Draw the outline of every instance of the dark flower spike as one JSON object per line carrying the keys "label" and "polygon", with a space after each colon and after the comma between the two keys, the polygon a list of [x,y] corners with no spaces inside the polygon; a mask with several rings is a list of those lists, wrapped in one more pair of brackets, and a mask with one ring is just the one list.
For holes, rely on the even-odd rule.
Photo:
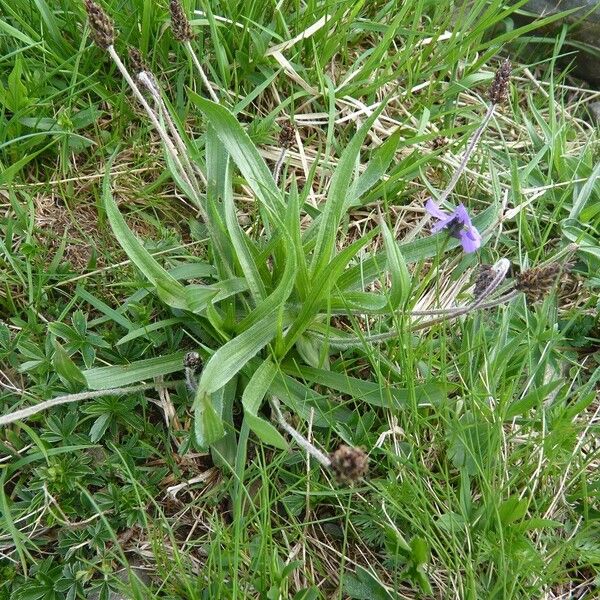
{"label": "dark flower spike", "polygon": [[194,34],[191,28],[189,21],[181,4],[180,0],[170,0],[171,27],[174,37],[181,42],[185,42],[194,39]]}
{"label": "dark flower spike", "polygon": [[451,213],[444,212],[431,198],[426,201],[426,210],[439,221],[433,226],[432,231],[433,234],[446,228],[452,236],[460,240],[463,250],[467,253],[475,252],[481,245],[481,236],[479,232],[473,224],[469,215],[466,209],[462,203]]}
{"label": "dark flower spike", "polygon": [[129,61],[133,70],[136,75],[140,73],[148,70],[147,66],[139,50],[131,45],[128,50]]}
{"label": "dark flower spike", "polygon": [[541,300],[549,293],[556,283],[561,275],[570,268],[570,263],[561,264],[556,261],[545,266],[538,267],[523,271],[516,276],[516,283],[515,288],[524,293],[529,302],[535,302]]}
{"label": "dark flower spike", "polygon": [[188,352],[184,357],[183,365],[184,365],[185,378],[188,389],[193,393],[196,393],[197,387],[196,373],[202,364],[201,356],[196,352]]}
{"label": "dark flower spike", "polygon": [[484,264],[480,265],[475,283],[474,292],[474,298],[477,299],[481,298],[486,291],[489,286],[492,282],[494,278],[494,270],[492,265]]}
{"label": "dark flower spike", "polygon": [[101,48],[106,49],[114,45],[115,35],[114,26],[112,21],[101,6],[92,0],[84,0],[85,8],[87,13],[90,26],[92,39]]}
{"label": "dark flower spike", "polygon": [[508,88],[512,67],[512,66],[508,58],[501,65],[497,71],[489,91],[489,99],[492,104],[501,104],[506,100],[508,93]]}
{"label": "dark flower spike", "polygon": [[288,121],[283,123],[279,136],[279,145],[283,148],[290,148],[294,144],[295,138],[295,131],[293,125]]}

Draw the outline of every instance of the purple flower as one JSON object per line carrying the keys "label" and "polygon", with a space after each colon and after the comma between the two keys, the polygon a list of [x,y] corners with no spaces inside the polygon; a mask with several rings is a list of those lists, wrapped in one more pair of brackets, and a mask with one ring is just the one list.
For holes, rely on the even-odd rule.
{"label": "purple flower", "polygon": [[467,254],[475,251],[481,246],[481,236],[477,229],[472,224],[471,219],[465,207],[461,202],[452,213],[444,212],[431,198],[426,201],[426,210],[434,217],[439,220],[431,230],[433,234],[446,228],[452,236],[460,240],[463,249]]}

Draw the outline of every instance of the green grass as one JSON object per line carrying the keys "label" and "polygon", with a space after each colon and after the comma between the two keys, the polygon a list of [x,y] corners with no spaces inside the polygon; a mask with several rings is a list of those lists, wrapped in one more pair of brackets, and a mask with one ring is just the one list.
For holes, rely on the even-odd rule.
{"label": "green grass", "polygon": [[[115,50],[125,58],[127,45],[137,46],[159,80],[190,159],[209,182],[190,189],[107,54],[92,44],[83,5],[73,0],[0,1],[0,415],[80,392],[88,399],[61,404],[0,428],[0,599],[154,598],[185,599],[595,598],[600,592],[600,490],[598,453],[600,145],[587,111],[595,93],[556,67],[557,58],[570,49],[559,36],[550,54],[543,20],[524,25],[501,3],[477,1],[462,9],[438,2],[197,2],[192,45],[221,102],[211,103],[188,53],[171,35],[167,2],[132,0],[103,3],[119,31]],[[478,265],[510,260],[509,286],[518,272],[568,255],[573,267],[541,302],[528,302],[522,293],[500,306],[416,329],[407,312],[470,303]],[[443,191],[486,110],[486,94],[502,55],[515,64],[507,103],[496,111],[449,201],[465,203],[486,239],[478,253],[466,254],[444,233],[430,237],[423,209],[426,198]],[[288,422],[326,454],[344,443],[369,452],[370,476],[352,485],[341,484],[279,426],[270,405],[275,395]],[[276,185],[270,173],[279,155],[278,132],[291,117],[297,135]],[[197,393],[185,386],[184,355],[191,350],[201,354]],[[289,68],[269,50],[317,24],[311,35],[282,51]],[[102,390],[148,384],[134,393],[106,395]]]}

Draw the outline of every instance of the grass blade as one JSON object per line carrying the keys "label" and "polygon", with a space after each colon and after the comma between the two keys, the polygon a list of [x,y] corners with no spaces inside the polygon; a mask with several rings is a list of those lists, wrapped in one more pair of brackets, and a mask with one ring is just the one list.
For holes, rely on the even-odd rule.
{"label": "grass blade", "polygon": [[185,309],[187,305],[185,288],[163,268],[159,264],[143,246],[127,225],[117,206],[112,194],[110,176],[112,159],[107,166],[103,184],[103,200],[108,219],[112,229],[119,243],[130,259],[142,272],[155,287],[160,298],[166,303],[174,308]]}

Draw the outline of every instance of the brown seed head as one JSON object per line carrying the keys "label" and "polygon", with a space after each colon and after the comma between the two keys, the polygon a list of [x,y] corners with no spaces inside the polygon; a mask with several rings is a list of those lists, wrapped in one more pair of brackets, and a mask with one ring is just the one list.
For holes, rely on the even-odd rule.
{"label": "brown seed head", "polygon": [[528,301],[533,302],[540,300],[551,291],[563,271],[568,270],[568,265],[562,265],[556,262],[548,265],[523,271],[516,276],[516,289],[521,291],[525,294]]}
{"label": "brown seed head", "polygon": [[295,131],[293,125],[289,122],[286,121],[282,126],[279,136],[279,143],[282,148],[290,148],[294,144],[295,136]]}
{"label": "brown seed head", "polygon": [[115,36],[114,26],[112,21],[101,6],[92,0],[84,0],[85,8],[87,13],[90,26],[92,39],[101,48],[106,49],[114,44]]}
{"label": "brown seed head", "polygon": [[200,355],[196,352],[187,352],[184,357],[184,368],[196,370],[201,366],[202,362]]}
{"label": "brown seed head", "polygon": [[506,100],[508,93],[508,88],[512,67],[512,66],[508,58],[499,66],[489,91],[489,99],[492,104],[501,104]]}
{"label": "brown seed head", "polygon": [[147,66],[140,52],[136,47],[130,46],[128,50],[128,55],[131,66],[134,73],[137,74],[148,70]]}
{"label": "brown seed head", "polygon": [[447,146],[448,142],[448,138],[444,136],[438,136],[431,141],[431,148],[435,151],[444,147]]}
{"label": "brown seed head", "polygon": [[474,299],[479,299],[495,278],[494,268],[490,265],[482,264],[479,268],[477,277],[475,282],[474,295]]}
{"label": "brown seed head", "polygon": [[189,21],[181,4],[180,0],[170,0],[171,28],[174,36],[178,41],[183,42],[191,40],[194,38],[194,34],[191,28]]}
{"label": "brown seed head", "polygon": [[331,467],[337,479],[341,483],[352,483],[359,480],[367,474],[368,470],[368,456],[362,449],[350,447],[346,445],[340,445],[336,451],[330,454]]}

